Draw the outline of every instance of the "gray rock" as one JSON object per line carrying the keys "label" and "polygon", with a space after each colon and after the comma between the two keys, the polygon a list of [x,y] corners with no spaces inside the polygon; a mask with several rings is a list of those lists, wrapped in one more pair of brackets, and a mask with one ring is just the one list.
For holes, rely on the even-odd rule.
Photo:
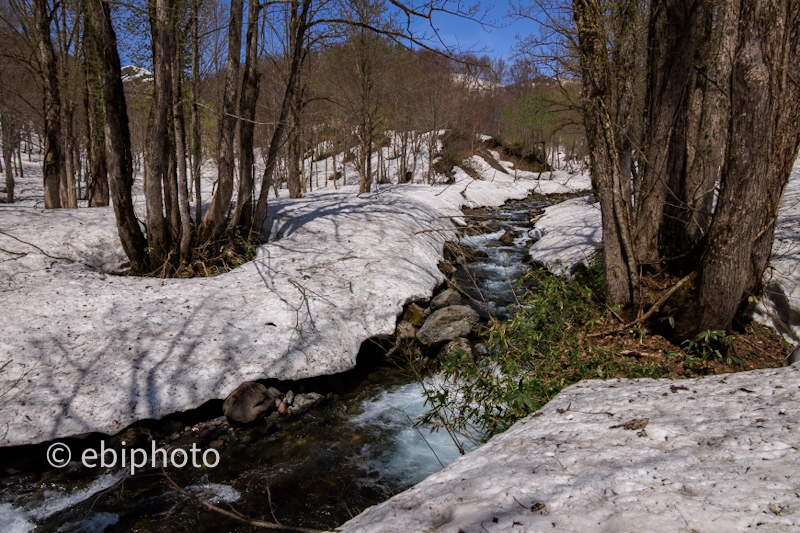
{"label": "gray rock", "polygon": [[447,259],[443,259],[439,261],[438,266],[439,269],[445,276],[449,277],[453,275],[457,271],[450,261],[446,260]]}
{"label": "gray rock", "polygon": [[411,323],[402,319],[398,324],[396,330],[396,337],[399,339],[412,339],[416,337],[416,330],[415,326]]}
{"label": "gray rock", "polygon": [[529,238],[530,238],[535,242],[539,240],[544,236],[545,232],[543,230],[536,228],[534,228],[528,231],[528,233]]}
{"label": "gray rock", "polygon": [[295,397],[294,391],[290,390],[286,393],[285,398],[287,405],[291,406]]}
{"label": "gray rock", "polygon": [[457,337],[461,337],[469,335],[473,326],[479,321],[479,315],[471,307],[460,305],[456,305],[437,310],[431,314],[417,333],[417,338],[421,344],[429,345],[451,340]]}
{"label": "gray rock", "polygon": [[510,246],[514,245],[515,237],[514,232],[510,230],[506,230],[506,232],[498,239],[500,243],[506,246]]}
{"label": "gray rock", "polygon": [[289,410],[291,414],[296,415],[302,414],[324,398],[320,393],[310,392],[309,393],[299,394],[295,396],[293,404]]}
{"label": "gray rock", "polygon": [[424,309],[416,303],[410,303],[403,314],[402,319],[403,320],[412,324],[416,326],[420,326],[424,322],[426,314]]}
{"label": "gray rock", "polygon": [[433,298],[429,307],[433,311],[442,308],[461,304],[461,295],[456,291],[452,289],[447,289]]}
{"label": "gray rock", "polygon": [[461,337],[456,337],[442,348],[437,357],[442,361],[460,353],[458,352],[461,351],[466,352],[466,355],[471,358],[474,357],[474,351],[472,345],[468,339]]}
{"label": "gray rock", "polygon": [[275,406],[274,402],[275,396],[264,386],[258,383],[252,382],[244,382],[227,397],[223,405],[223,412],[227,418],[239,423],[250,423],[266,412],[274,410]]}

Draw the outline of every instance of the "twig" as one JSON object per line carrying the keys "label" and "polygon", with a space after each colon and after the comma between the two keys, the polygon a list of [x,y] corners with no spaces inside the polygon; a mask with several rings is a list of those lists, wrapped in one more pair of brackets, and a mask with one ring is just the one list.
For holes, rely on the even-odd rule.
{"label": "twig", "polygon": [[659,310],[664,303],[681,287],[693,277],[694,271],[680,280],[671,288],[667,291],[665,295],[648,310],[645,314],[633,321],[620,327],[603,332],[586,335],[589,338],[600,337],[623,331],[633,326],[641,323],[648,319]]}
{"label": "twig", "polygon": [[194,500],[208,509],[238,521],[244,523],[257,527],[267,529],[288,531],[302,533],[323,533],[322,531],[313,529],[290,526],[285,526],[273,523],[251,519],[237,512],[227,511],[216,506],[183,489],[175,483],[162,467],[162,472],[168,483],[175,491],[189,498]]}
{"label": "twig", "polygon": [[19,242],[30,246],[34,248],[40,252],[47,257],[58,260],[63,260],[72,263],[75,261],[69,258],[50,255],[43,250],[37,246],[31,243],[22,240],[14,236],[0,230],[0,234],[4,235],[13,239]]}

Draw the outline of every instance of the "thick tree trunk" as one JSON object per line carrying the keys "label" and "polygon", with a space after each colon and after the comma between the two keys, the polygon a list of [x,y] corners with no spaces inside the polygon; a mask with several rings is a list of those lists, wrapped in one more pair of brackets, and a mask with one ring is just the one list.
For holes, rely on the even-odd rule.
{"label": "thick tree trunk", "polygon": [[239,156],[240,160],[239,171],[239,188],[236,206],[231,219],[230,230],[240,226],[249,229],[252,219],[254,176],[254,156],[253,149],[256,105],[259,93],[260,83],[260,75],[258,71],[258,21],[261,5],[257,0],[250,0],[248,8],[248,23],[246,37],[246,47],[244,71],[239,109],[239,114],[241,118],[239,129]]}
{"label": "thick tree trunk", "polygon": [[660,240],[667,255],[682,257],[688,255],[687,265],[693,269],[698,258],[692,252],[706,233],[711,222],[714,194],[724,160],[730,109],[727,89],[730,85],[730,74],[737,36],[738,4],[730,0],[717,0],[713,6],[713,16],[707,18],[707,27],[698,48],[694,67],[691,72],[691,83],[684,130],[686,141],[683,168],[678,168],[670,175],[671,187],[680,201],[668,202],[665,207]]}
{"label": "thick tree trunk", "polygon": [[639,304],[639,285],[637,265],[632,242],[629,215],[629,206],[626,202],[618,148],[619,144],[611,116],[609,99],[613,92],[609,86],[610,74],[603,6],[599,0],[573,0],[576,28],[578,33],[581,63],[583,116],[589,146],[592,178],[601,204],[603,232],[606,301],[611,306],[619,304],[632,306],[636,310]]}
{"label": "thick tree trunk", "polygon": [[44,108],[44,153],[42,165],[43,173],[45,208],[62,208],[59,191],[60,177],[64,162],[61,147],[61,101],[56,58],[50,34],[51,16],[49,12],[46,0],[32,0],[37,47],[37,57],[42,75]]}
{"label": "thick tree trunk", "polygon": [[208,210],[198,230],[198,242],[202,244],[219,237],[225,227],[225,216],[230,206],[233,192],[235,164],[234,141],[237,122],[237,108],[239,77],[243,7],[243,0],[231,0],[228,39],[228,54],[223,98],[222,115],[219,121],[219,144],[217,161],[218,173],[217,189],[212,199]]}
{"label": "thick tree trunk", "polygon": [[131,191],[133,180],[130,135],[120,62],[116,46],[117,40],[111,20],[109,4],[103,0],[83,0],[83,5],[86,15],[87,34],[95,40],[93,44],[98,53],[98,71],[104,115],[105,150],[111,197],[121,243],[126,254],[130,260],[132,270],[140,272],[147,270],[147,243],[134,212]]}
{"label": "thick tree trunk", "polygon": [[76,171],[75,162],[73,156],[75,141],[73,123],[74,119],[75,105],[70,102],[62,102],[63,118],[63,137],[64,143],[63,147],[64,161],[64,178],[61,190],[62,206],[68,208],[77,208],[76,181]]}
{"label": "thick tree trunk", "polygon": [[172,32],[173,25],[172,21],[174,0],[151,0],[150,10],[154,74],[153,100],[148,124],[145,151],[144,191],[147,207],[147,237],[150,250],[150,258],[151,268],[159,268],[166,260],[170,251],[170,234],[169,227],[164,215],[164,194],[162,183],[168,180],[168,162],[170,153],[169,118],[172,102],[171,88],[172,82],[172,56],[174,48]]}
{"label": "thick tree trunk", "polygon": [[731,77],[731,120],[718,203],[694,286],[695,292],[692,307],[679,318],[676,328],[679,334],[688,337],[700,331],[728,328],[737,311],[750,295],[758,294],[774,239],[775,224],[782,196],[800,147],[800,85],[796,76],[800,69],[800,0],[776,0],[772,2],[745,0],[741,4],[738,41]]}
{"label": "thick tree trunk", "polygon": [[643,263],[654,263],[660,258],[659,239],[665,202],[676,202],[673,176],[684,168],[686,142],[685,129],[691,83],[694,78],[693,64],[698,45],[702,39],[709,15],[708,0],[657,0],[652,2],[649,34],[650,54],[648,63],[647,116],[645,127],[645,167],[636,203],[636,223],[634,239],[638,260]]}

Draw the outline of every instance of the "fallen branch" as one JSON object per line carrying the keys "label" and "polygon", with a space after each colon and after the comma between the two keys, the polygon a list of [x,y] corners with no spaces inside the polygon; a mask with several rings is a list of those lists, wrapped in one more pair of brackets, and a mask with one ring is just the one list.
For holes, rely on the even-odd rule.
{"label": "fallen branch", "polygon": [[[75,261],[69,258],[49,255],[43,250],[37,246],[29,242],[20,239],[14,236],[0,230],[0,234],[4,235],[15,240],[19,242],[30,246],[34,248],[44,255],[49,258],[59,260],[63,260],[72,263]],[[9,253],[14,253],[13,251]]]}
{"label": "fallen branch", "polygon": [[177,492],[197,502],[208,509],[243,523],[256,527],[275,530],[302,533],[324,533],[320,530],[290,526],[286,526],[274,523],[251,519],[242,514],[235,511],[228,511],[218,507],[181,488],[172,479],[162,468],[162,472],[169,485]]}
{"label": "fallen branch", "polygon": [[680,280],[671,288],[666,292],[664,296],[649,309],[645,314],[633,321],[617,328],[597,333],[587,335],[587,338],[592,338],[605,336],[607,335],[624,331],[629,328],[648,320],[652,315],[659,311],[664,304],[677,290],[690,280],[694,273],[692,272]]}

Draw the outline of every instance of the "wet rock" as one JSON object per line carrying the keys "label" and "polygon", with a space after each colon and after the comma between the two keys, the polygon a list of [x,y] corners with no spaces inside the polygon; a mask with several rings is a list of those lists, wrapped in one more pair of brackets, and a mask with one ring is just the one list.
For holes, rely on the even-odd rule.
{"label": "wet rock", "polygon": [[305,412],[318,402],[322,400],[323,396],[320,394],[313,392],[308,392],[310,393],[299,394],[295,396],[293,405],[290,409],[290,413],[293,415],[299,415]]}
{"label": "wet rock", "polygon": [[169,435],[178,432],[182,431],[184,425],[181,421],[174,419],[167,419],[161,421],[161,428],[164,434]]}
{"label": "wet rock", "polygon": [[398,324],[396,330],[396,337],[399,339],[414,339],[416,336],[417,330],[415,326],[411,323],[407,321],[401,320]]}
{"label": "wet rock", "polygon": [[439,270],[446,276],[449,277],[453,275],[457,270],[450,261],[446,260],[447,259],[443,259],[439,261],[438,266]]}
{"label": "wet rock", "polygon": [[285,395],[285,400],[288,406],[292,406],[295,395],[293,391],[289,390]]}
{"label": "wet rock", "polygon": [[402,316],[402,320],[410,323],[415,326],[421,326],[425,320],[426,315],[425,311],[422,307],[415,303],[411,303],[406,309]]}
{"label": "wet rock", "polygon": [[122,442],[126,442],[124,446],[131,447],[143,447],[153,438],[149,430],[141,427],[131,427],[113,437],[110,441],[111,446],[114,447],[122,446]]}
{"label": "wet rock", "polygon": [[500,243],[506,246],[514,246],[515,236],[514,232],[510,230],[506,230],[506,232],[498,239]]}
{"label": "wet rock", "polygon": [[486,229],[487,233],[493,233],[501,230],[502,228],[501,224],[495,220],[487,220],[489,221],[484,221],[481,225]]}
{"label": "wet rock", "polygon": [[454,356],[464,356],[464,352],[470,358],[474,357],[474,350],[472,344],[468,339],[461,337],[456,337],[442,348],[437,357],[441,361],[443,361]]}
{"label": "wet rock", "polygon": [[280,402],[277,408],[277,412],[281,415],[284,415],[288,414],[288,409],[289,409],[285,399],[284,400]]}
{"label": "wet rock", "polygon": [[452,289],[447,289],[432,299],[429,310],[434,311],[441,308],[461,304],[461,295],[456,291]]}
{"label": "wet rock", "polygon": [[209,443],[209,447],[212,448],[218,449],[224,447],[224,443],[222,440],[216,439],[218,440],[214,440]]}
{"label": "wet rock", "polygon": [[282,396],[281,392],[276,388],[274,387],[270,387],[266,390],[272,398],[277,398]]}
{"label": "wet rock", "polygon": [[227,397],[223,405],[223,412],[227,418],[239,423],[250,423],[263,414],[276,408],[274,404],[275,395],[263,385],[253,382],[244,382]]}
{"label": "wet rock", "polygon": [[479,321],[479,315],[471,307],[460,305],[456,305],[437,310],[428,318],[420,329],[417,335],[419,342],[425,345],[430,345],[469,335],[473,326]]}

